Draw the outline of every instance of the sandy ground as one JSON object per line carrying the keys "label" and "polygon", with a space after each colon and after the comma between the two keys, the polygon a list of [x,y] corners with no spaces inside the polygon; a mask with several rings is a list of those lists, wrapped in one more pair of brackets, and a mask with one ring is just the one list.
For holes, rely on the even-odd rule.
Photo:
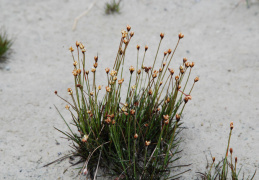
{"label": "sandy ground", "polygon": [[[71,164],[67,161],[44,168],[43,165],[69,152],[68,142],[61,138],[61,134],[55,130],[53,126],[66,130],[65,125],[54,108],[54,104],[59,107],[64,116],[69,120],[70,116],[64,109],[65,104],[53,94],[56,89],[63,97],[67,97],[66,89],[73,84],[71,57],[67,47],[74,44],[77,39],[86,45],[89,67],[92,66],[93,58],[98,51],[100,61],[98,69],[104,71],[104,68],[112,66],[120,38],[120,32],[127,24],[131,25],[135,35],[128,50],[126,61],[126,66],[135,65],[136,59],[135,45],[149,45],[147,57],[151,62],[159,41],[159,33],[164,31],[165,35],[161,52],[176,45],[178,32],[183,32],[186,36],[181,42],[174,59],[173,67],[177,67],[185,56],[196,63],[193,72],[191,79],[198,75],[200,79],[192,94],[193,98],[185,110],[183,121],[187,129],[181,134],[185,141],[181,146],[184,150],[179,164],[192,163],[190,171],[183,175],[182,179],[196,179],[196,172],[206,170],[206,157],[210,158],[210,152],[218,161],[224,155],[229,131],[229,122],[234,121],[234,129],[231,144],[238,159],[239,168],[244,165],[243,169],[247,175],[252,174],[259,166],[259,94],[259,2],[254,0],[248,9],[242,0],[239,6],[235,7],[239,0],[202,0],[176,1],[164,0],[159,1],[151,0],[140,0],[122,1],[121,14],[108,16],[104,14],[104,1],[98,1],[89,14],[80,20],[76,30],[72,31],[73,20],[91,4],[91,0],[59,0],[53,1],[49,0],[41,1],[29,0],[25,1],[11,0],[0,0],[0,27],[4,26],[7,31],[15,40],[8,60],[0,63],[0,179],[70,179],[75,178],[77,170],[71,168],[63,175],[63,171]],[[103,78],[99,76],[98,83],[104,84]],[[259,179],[258,172],[255,179]]]}

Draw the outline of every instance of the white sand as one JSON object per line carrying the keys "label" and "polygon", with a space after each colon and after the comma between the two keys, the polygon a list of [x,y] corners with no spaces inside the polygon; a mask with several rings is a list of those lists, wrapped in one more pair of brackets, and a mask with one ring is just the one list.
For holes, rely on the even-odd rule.
{"label": "white sand", "polygon": [[[234,121],[234,128],[231,146],[234,150],[234,155],[238,157],[239,166],[244,165],[243,169],[247,174],[252,174],[259,165],[259,94],[259,1],[255,0],[248,10],[243,0],[237,8],[234,7],[239,0],[226,1],[198,0],[183,1],[179,0],[172,1],[168,0],[140,0],[122,1],[121,15],[104,15],[104,1],[98,1],[90,13],[79,21],[76,31],[72,31],[73,20],[91,4],[91,0],[59,0],[53,1],[49,0],[41,1],[29,0],[25,1],[11,0],[0,0],[0,27],[4,26],[8,33],[16,38],[8,61],[0,64],[0,179],[70,179],[76,175],[77,170],[70,168],[66,174],[62,173],[69,165],[68,160],[42,169],[43,165],[67,153],[70,149],[66,140],[59,137],[63,136],[53,128],[55,126],[65,131],[65,126],[55,109],[53,104],[60,108],[64,116],[69,120],[70,116],[64,108],[65,104],[52,93],[56,90],[63,96],[67,97],[66,88],[73,86],[72,67],[72,62],[68,48],[77,40],[81,41],[86,45],[89,67],[92,66],[94,56],[99,52],[99,71],[113,64],[120,37],[120,30],[125,28],[126,24],[130,24],[135,35],[129,48],[125,66],[135,65],[136,59],[135,45],[140,44],[143,52],[144,44],[149,45],[147,57],[151,62],[159,41],[160,31],[165,33],[161,52],[176,45],[178,32],[183,32],[185,36],[176,53],[172,67],[176,68],[185,56],[196,63],[193,72],[191,79],[198,75],[200,79],[192,94],[193,98],[185,109],[183,121],[187,129],[182,134],[186,141],[181,146],[184,149],[180,163],[192,163],[191,171],[185,174],[182,179],[195,179],[195,172],[205,170],[206,162],[206,156],[210,159],[210,151],[217,161],[224,155],[229,131],[229,122]],[[99,77],[100,84],[104,84],[103,78]],[[259,179],[258,172],[255,179]],[[61,145],[56,145],[57,140]]]}

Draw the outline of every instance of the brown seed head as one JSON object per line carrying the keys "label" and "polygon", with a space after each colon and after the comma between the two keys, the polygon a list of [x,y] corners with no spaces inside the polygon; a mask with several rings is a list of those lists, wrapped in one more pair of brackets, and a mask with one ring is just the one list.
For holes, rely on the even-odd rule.
{"label": "brown seed head", "polygon": [[87,71],[86,69],[85,74],[88,75],[89,73],[88,69]]}
{"label": "brown seed head", "polygon": [[138,138],[138,134],[137,133],[134,135],[134,139],[137,139]]}
{"label": "brown seed head", "polygon": [[145,145],[148,146],[151,144],[151,141],[145,141]]}
{"label": "brown seed head", "polygon": [[169,71],[172,76],[174,74],[174,70],[170,68],[168,68]]}
{"label": "brown seed head", "polygon": [[114,76],[113,79],[113,81],[116,81],[117,80],[117,76]]}
{"label": "brown seed head", "polygon": [[100,84],[98,87],[98,90],[101,90],[102,86]]}
{"label": "brown seed head", "polygon": [[137,72],[137,74],[141,74],[141,70],[140,68]]}
{"label": "brown seed head", "polygon": [[232,154],[233,153],[233,149],[231,147],[230,149],[230,153]]}
{"label": "brown seed head", "polygon": [[194,67],[195,63],[193,62],[191,62],[190,65],[191,68]]}
{"label": "brown seed head", "polygon": [[158,77],[157,76],[157,73],[155,73],[151,76],[154,78]]}
{"label": "brown seed head", "polygon": [[150,95],[152,95],[152,90],[150,89],[148,93]]}
{"label": "brown seed head", "polygon": [[183,68],[181,71],[180,69],[181,74],[185,74],[183,73],[185,72]]}
{"label": "brown seed head", "polygon": [[80,43],[81,42],[76,41],[76,46],[78,47]]}
{"label": "brown seed head", "polygon": [[83,142],[87,142],[89,136],[88,135],[84,135],[82,139],[80,140]]}
{"label": "brown seed head", "polygon": [[98,64],[96,61],[93,65],[96,69],[98,65]]}
{"label": "brown seed head", "polygon": [[118,80],[118,84],[122,84],[124,81],[124,79],[120,79],[122,80]]}
{"label": "brown seed head", "polygon": [[129,70],[131,74],[133,73],[135,69],[134,68],[133,66],[130,66]]}
{"label": "brown seed head", "polygon": [[140,49],[140,45],[138,45],[136,47],[138,51]]}
{"label": "brown seed head", "polygon": [[91,111],[89,110],[86,111],[88,112],[86,113],[91,114]]}
{"label": "brown seed head", "polygon": [[212,157],[213,162],[215,162],[215,157]]}
{"label": "brown seed head", "polygon": [[145,49],[146,52],[148,50],[148,46],[146,44]]}
{"label": "brown seed head", "polygon": [[56,91],[53,92],[57,95],[58,92]]}
{"label": "brown seed head", "polygon": [[189,99],[187,95],[186,97],[185,95],[184,102],[187,103]]}
{"label": "brown seed head", "polygon": [[237,157],[235,157],[235,163],[237,163]]}
{"label": "brown seed head", "polygon": [[194,80],[194,82],[198,82],[199,81],[199,77],[196,77]]}
{"label": "brown seed head", "polygon": [[91,68],[91,72],[95,73],[94,72],[97,70],[95,68]]}
{"label": "brown seed head", "polygon": [[183,59],[183,63],[187,62],[187,58],[185,56]]}
{"label": "brown seed head", "polygon": [[166,64],[166,62],[163,62],[163,68]]}
{"label": "brown seed head", "polygon": [[98,61],[98,56],[94,56],[95,63],[96,62]]}
{"label": "brown seed head", "polygon": [[83,55],[86,51],[86,49],[84,47],[82,50]]}
{"label": "brown seed head", "polygon": [[164,56],[166,56],[168,52],[166,51],[164,51]]}
{"label": "brown seed head", "polygon": [[68,111],[70,107],[71,106],[67,105],[65,107]]}
{"label": "brown seed head", "polygon": [[169,124],[169,120],[165,120],[164,123],[165,125]]}
{"label": "brown seed head", "polygon": [[108,74],[110,70],[109,68],[105,68],[106,73]]}
{"label": "brown seed head", "polygon": [[109,124],[111,123],[111,120],[109,116],[105,121],[108,125]]}
{"label": "brown seed head", "polygon": [[124,44],[128,44],[128,40],[126,39],[123,40]]}
{"label": "brown seed head", "polygon": [[72,45],[69,49],[72,53],[74,50],[74,48],[72,48]]}
{"label": "brown seed head", "polygon": [[76,87],[80,88],[81,86],[81,84],[77,84]]}
{"label": "brown seed head", "polygon": [[134,115],[135,114],[135,110],[133,109],[131,109],[130,112],[131,115]]}
{"label": "brown seed head", "polygon": [[68,88],[67,90],[69,95],[71,95],[73,92],[71,88]]}
{"label": "brown seed head", "polygon": [[169,118],[169,115],[163,115],[163,119],[166,120],[170,119]]}
{"label": "brown seed head", "polygon": [[90,95],[93,96],[94,94],[93,90],[92,92],[91,90]]}
{"label": "brown seed head", "polygon": [[79,46],[81,50],[84,49],[84,45],[80,42]]}
{"label": "brown seed head", "polygon": [[168,49],[168,54],[171,54],[172,50],[170,49]]}
{"label": "brown seed head", "polygon": [[73,64],[75,66],[78,64],[77,61],[74,61]]}
{"label": "brown seed head", "polygon": [[175,75],[175,80],[178,80],[179,78],[178,74],[176,77]]}
{"label": "brown seed head", "polygon": [[159,72],[162,72],[162,68],[159,68]]}
{"label": "brown seed head", "polygon": [[181,39],[185,36],[181,33],[180,32],[178,36],[179,38],[180,39]]}
{"label": "brown seed head", "polygon": [[163,83],[163,81],[160,81],[159,85],[161,86]]}
{"label": "brown seed head", "polygon": [[77,69],[77,74],[81,74],[81,69]]}
{"label": "brown seed head", "polygon": [[72,72],[73,75],[76,76],[77,76],[77,70],[75,68]]}
{"label": "brown seed head", "polygon": [[126,26],[128,32],[129,31],[131,30],[131,26],[129,25]]}
{"label": "brown seed head", "polygon": [[178,90],[181,89],[181,85],[178,85],[177,89],[178,87]]}
{"label": "brown seed head", "polygon": [[113,70],[111,70],[110,75],[113,76],[117,75],[117,71]]}
{"label": "brown seed head", "polygon": [[164,38],[164,33],[160,33],[161,40],[162,39]]}
{"label": "brown seed head", "polygon": [[178,114],[176,114],[176,121],[179,122],[180,120],[180,115]]}
{"label": "brown seed head", "polygon": [[233,122],[231,122],[230,125],[230,129],[232,130],[234,126],[233,127]]}
{"label": "brown seed head", "polygon": [[188,97],[189,100],[193,99],[192,98],[192,96],[191,95],[189,95],[185,97]]}
{"label": "brown seed head", "polygon": [[185,66],[187,69],[190,65],[189,62],[185,62]]}
{"label": "brown seed head", "polygon": [[110,92],[111,88],[108,86],[106,86],[106,91],[109,92]]}
{"label": "brown seed head", "polygon": [[134,36],[134,32],[132,31],[130,34],[131,38],[132,37]]}

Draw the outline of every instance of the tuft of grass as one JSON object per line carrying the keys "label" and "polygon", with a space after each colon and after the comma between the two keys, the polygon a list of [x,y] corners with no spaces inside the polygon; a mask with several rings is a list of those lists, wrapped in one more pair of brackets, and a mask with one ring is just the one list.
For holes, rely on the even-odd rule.
{"label": "tuft of grass", "polygon": [[[70,97],[69,101],[63,98],[55,90],[55,94],[67,103],[65,107],[71,115],[72,123],[68,123],[59,112],[68,128],[68,132],[57,129],[70,140],[72,140],[73,153],[61,159],[71,156],[79,156],[83,164],[79,174],[89,176],[95,178],[100,167],[105,173],[118,179],[136,179],[140,180],[169,178],[170,171],[172,168],[182,167],[174,163],[180,158],[179,144],[183,140],[179,137],[179,133],[183,130],[181,116],[187,102],[191,100],[191,93],[199,78],[195,78],[191,88],[187,90],[187,84],[192,70],[194,66],[194,62],[187,62],[187,58],[183,58],[183,61],[180,66],[178,72],[169,67],[180,41],[185,36],[179,32],[177,44],[173,50],[169,49],[164,52],[160,53],[160,45],[164,37],[163,33],[160,34],[160,39],[153,64],[147,65],[150,62],[145,62],[145,56],[148,51],[148,46],[144,47],[142,58],[140,55],[140,46],[137,44],[137,66],[124,67],[124,63],[126,51],[135,32],[130,32],[131,28],[128,24],[127,30],[121,30],[122,36],[120,39],[119,46],[113,67],[109,68],[107,67],[103,73],[97,73],[99,58],[98,56],[94,56],[93,67],[87,65],[91,62],[86,62],[86,51],[84,46],[81,42],[76,42],[76,48],[69,47],[72,55],[74,83],[74,88],[68,88],[67,91]],[[96,77],[101,75],[107,79],[107,83],[104,85],[97,84]],[[184,172],[179,172],[170,177],[172,179],[179,177]],[[124,82],[125,75],[129,77],[129,82]],[[158,59],[160,58],[159,67],[155,66]],[[161,57],[157,55],[161,53]]]}
{"label": "tuft of grass", "polygon": [[[227,147],[225,157],[220,161],[216,164],[215,161],[215,157],[212,157],[212,163],[208,172],[203,173],[199,172],[198,173],[202,179],[203,180],[225,180],[229,179],[236,180],[240,179],[245,180],[253,180],[256,173],[256,170],[254,173],[251,177],[249,176],[245,178],[243,174],[243,177],[239,178],[240,177],[241,167],[238,171],[237,168],[237,158],[236,156],[233,160],[233,148],[230,148],[230,143],[233,127],[234,129],[233,122],[231,122],[230,125],[230,131],[228,139]],[[228,155],[228,154],[230,153],[230,159]]]}
{"label": "tuft of grass", "polygon": [[106,14],[110,14],[119,13],[120,11],[120,4],[121,0],[117,0],[119,1],[117,3],[116,0],[111,0],[111,1],[109,4],[108,1],[105,5],[105,12]]}
{"label": "tuft of grass", "polygon": [[4,57],[6,53],[10,48],[12,45],[12,40],[9,39],[6,32],[5,32],[3,29],[1,33],[0,31],[0,59],[4,58]]}

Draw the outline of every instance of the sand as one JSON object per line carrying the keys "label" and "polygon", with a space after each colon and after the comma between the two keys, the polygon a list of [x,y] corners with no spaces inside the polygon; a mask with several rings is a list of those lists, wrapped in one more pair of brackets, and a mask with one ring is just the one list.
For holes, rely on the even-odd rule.
{"label": "sand", "polygon": [[[147,55],[147,59],[152,62],[160,37],[160,31],[165,33],[161,53],[168,48],[172,48],[176,45],[178,32],[183,32],[186,37],[181,41],[171,66],[177,69],[184,56],[195,63],[191,79],[199,75],[200,79],[192,94],[193,99],[187,104],[182,121],[187,129],[181,135],[185,140],[181,146],[183,150],[182,159],[177,163],[182,164],[192,163],[190,171],[183,175],[182,179],[197,179],[196,171],[204,172],[207,163],[206,156],[211,163],[210,152],[218,161],[224,156],[229,130],[229,122],[234,121],[234,128],[231,145],[238,160],[239,168],[243,165],[243,169],[247,175],[252,174],[259,166],[259,104],[259,33],[259,0],[252,0],[248,9],[244,1],[234,0],[230,1],[222,0],[215,1],[209,0],[172,1],[168,0],[140,0],[122,1],[120,14],[112,15],[104,15],[104,1],[98,1],[89,14],[79,20],[76,30],[72,31],[74,18],[86,9],[94,1],[86,0],[55,0],[37,1],[33,0],[21,1],[0,0],[0,27],[4,27],[15,40],[7,60],[0,63],[0,179],[72,179],[76,177],[77,170],[72,167],[63,175],[63,171],[70,165],[69,160],[43,168],[43,165],[68,153],[70,149],[69,144],[54,127],[66,130],[65,125],[55,109],[54,104],[58,107],[64,116],[69,120],[70,116],[64,107],[65,103],[54,95],[55,89],[61,95],[67,98],[66,88],[73,86],[72,67],[72,61],[68,47],[74,44],[76,40],[83,42],[86,46],[89,65],[91,68],[95,54],[99,53],[99,71],[112,66],[118,45],[121,31],[127,24],[131,25],[135,35],[128,50],[125,67],[136,64],[136,45],[140,44],[142,48],[147,44],[149,48]],[[103,78],[99,76],[98,83],[105,84]],[[258,172],[254,179],[259,179]]]}

